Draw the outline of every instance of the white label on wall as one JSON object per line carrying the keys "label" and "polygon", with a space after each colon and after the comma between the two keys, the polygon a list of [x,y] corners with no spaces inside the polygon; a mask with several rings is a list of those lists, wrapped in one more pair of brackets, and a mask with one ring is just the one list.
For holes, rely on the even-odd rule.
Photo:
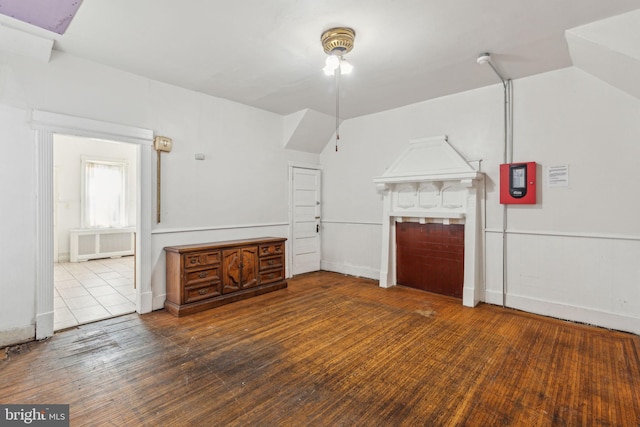
{"label": "white label on wall", "polygon": [[549,166],[547,169],[547,183],[548,187],[569,187],[569,169],[568,165],[560,165],[558,166]]}

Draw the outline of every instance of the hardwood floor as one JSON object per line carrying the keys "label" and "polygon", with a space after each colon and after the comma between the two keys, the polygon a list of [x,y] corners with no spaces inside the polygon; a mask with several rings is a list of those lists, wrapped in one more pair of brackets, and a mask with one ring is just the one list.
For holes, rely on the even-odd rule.
{"label": "hardwood floor", "polygon": [[461,307],[460,300],[402,287],[382,289],[373,281],[324,272],[301,275],[289,281],[288,288],[179,319],[161,310],[144,316],[128,315],[62,331],[49,340],[9,349],[0,365],[0,403],[70,404],[71,425],[314,426],[491,426],[500,425],[523,426],[640,426],[640,336],[584,326],[487,305],[470,308]]}

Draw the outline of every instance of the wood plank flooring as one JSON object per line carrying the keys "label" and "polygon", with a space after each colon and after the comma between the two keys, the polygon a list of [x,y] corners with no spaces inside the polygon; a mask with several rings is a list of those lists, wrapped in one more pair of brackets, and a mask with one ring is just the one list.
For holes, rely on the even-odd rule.
{"label": "wood plank flooring", "polygon": [[49,340],[16,347],[0,354],[0,403],[70,404],[71,426],[114,425],[269,426],[640,426],[640,337],[542,317],[488,305],[471,308],[462,307],[459,300],[404,287],[381,289],[375,281],[319,271],[290,279],[288,288],[179,319],[163,311],[140,316],[134,314],[86,325],[58,333]]}

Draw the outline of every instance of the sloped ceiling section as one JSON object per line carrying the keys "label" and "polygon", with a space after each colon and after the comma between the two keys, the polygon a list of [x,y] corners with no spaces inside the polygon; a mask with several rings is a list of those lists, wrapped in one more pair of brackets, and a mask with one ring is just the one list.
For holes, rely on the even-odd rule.
{"label": "sloped ceiling section", "polygon": [[41,37],[8,27],[0,25],[0,51],[5,51],[24,56],[44,62],[48,62],[50,59],[54,43],[52,39]]}
{"label": "sloped ceiling section", "polygon": [[[0,50],[24,56],[44,62],[49,62],[54,45],[54,33],[60,35],[64,34],[83,1],[81,0],[0,0],[0,14],[21,21],[17,24],[10,21],[12,26],[0,25]],[[33,26],[46,31],[33,32],[31,28]]]}
{"label": "sloped ceiling section", "polygon": [[336,122],[335,117],[327,115],[311,109],[305,109],[284,117],[284,148],[318,154],[322,151],[335,131],[335,126]]}
{"label": "sloped ceiling section", "polygon": [[613,17],[575,28],[566,31],[566,37],[573,65],[587,72],[636,98],[640,99],[640,46],[637,42],[640,38],[640,9],[625,14]]}
{"label": "sloped ceiling section", "polygon": [[83,1],[81,0],[0,0],[0,14],[8,16],[38,27],[61,35],[64,34]]}

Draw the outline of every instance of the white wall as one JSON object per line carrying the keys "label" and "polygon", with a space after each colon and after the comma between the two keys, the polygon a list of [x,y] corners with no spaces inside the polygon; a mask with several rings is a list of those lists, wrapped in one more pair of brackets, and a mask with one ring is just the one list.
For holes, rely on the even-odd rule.
{"label": "white wall", "polygon": [[111,161],[126,161],[125,177],[126,181],[126,223],[122,226],[136,226],[136,187],[137,167],[136,148],[133,144],[109,142],[66,135],[55,135],[54,144],[54,223],[57,252],[54,249],[54,260],[61,262],[69,261],[70,255],[70,230],[82,228],[81,213],[81,204],[82,156],[92,159]]}
{"label": "white wall", "polygon": [[[151,247],[154,308],[161,308],[165,294],[163,249],[166,245],[232,238],[273,235],[288,237],[288,162],[317,163],[320,156],[283,149],[283,116],[149,80],[54,51],[53,60],[46,64],[0,52],[0,132],[3,154],[0,158],[0,169],[3,179],[0,188],[3,207],[0,230],[0,345],[34,338],[35,308],[35,173],[35,136],[28,122],[31,110],[41,110],[153,130],[155,134],[173,137],[174,151],[162,156],[162,224],[154,225]],[[153,165],[153,188],[142,189],[155,194],[155,151],[150,160]],[[205,153],[205,161],[195,161],[194,153]]]}
{"label": "white wall", "polygon": [[[637,173],[640,167],[640,101],[573,67],[514,81],[514,162],[535,161],[539,163],[539,200],[535,206],[509,206],[508,211],[507,305],[538,313],[640,333],[640,223],[637,218],[640,207]],[[503,156],[503,92],[500,84],[347,121],[341,127],[340,151],[336,153],[330,143],[320,156],[323,169],[323,267],[331,270],[378,278],[380,245],[369,244],[381,235],[382,200],[370,179],[381,175],[412,139],[446,134],[453,146],[468,160],[482,160],[482,170],[487,173],[486,222],[486,302],[502,304],[502,207],[499,203],[498,172]],[[547,188],[543,178],[545,167],[568,164],[570,169],[570,186],[565,188]]]}
{"label": "white wall", "polygon": [[[503,93],[501,84],[447,97],[346,121],[341,127],[341,137],[338,153],[330,143],[320,157],[323,168],[323,266],[329,269],[335,264],[344,264],[351,267],[346,273],[359,274],[355,271],[369,271],[364,276],[377,279],[380,266],[380,256],[382,213],[382,195],[378,193],[372,179],[383,174],[385,170],[408,145],[411,139],[441,135],[448,135],[449,141],[467,160],[482,160],[482,170],[492,173],[487,180],[487,187],[496,205],[494,176],[502,159],[503,133]],[[493,217],[501,212],[501,208],[491,208]]]}
{"label": "white wall", "polygon": [[35,201],[34,197],[35,175],[34,165],[35,145],[31,142],[33,135],[26,126],[27,114],[22,110],[0,104],[0,147],[2,148],[0,158],[0,195],[2,202],[0,210],[0,326],[0,347],[35,336],[34,320],[35,292],[34,282],[35,278]]}
{"label": "white wall", "polygon": [[[163,192],[162,224],[154,226],[151,245],[153,306],[160,309],[165,296],[163,247],[167,245],[266,235],[287,236],[287,162],[323,163],[323,268],[377,278],[380,260],[381,197],[370,179],[381,174],[413,138],[445,134],[466,159],[482,161],[482,170],[487,173],[487,264],[486,301],[497,302],[502,288],[501,238],[502,208],[497,199],[498,167],[502,160],[502,86],[496,85],[343,122],[339,152],[335,152],[331,142],[320,156],[282,149],[284,117],[160,83],[55,52],[50,63],[44,64],[0,53],[0,179],[0,273],[0,345],[34,337],[35,308],[35,141],[28,122],[30,110],[36,109],[149,129],[174,139],[174,152],[162,156]],[[639,101],[574,68],[567,69],[515,81],[515,161],[537,161],[543,167],[569,163],[571,187],[540,190],[540,202],[534,206],[509,208],[508,304],[527,310],[639,332],[640,224],[636,218],[639,207],[636,172],[640,156]],[[194,153],[205,153],[205,161],[195,161]],[[152,188],[142,190],[155,193],[155,171]]]}

